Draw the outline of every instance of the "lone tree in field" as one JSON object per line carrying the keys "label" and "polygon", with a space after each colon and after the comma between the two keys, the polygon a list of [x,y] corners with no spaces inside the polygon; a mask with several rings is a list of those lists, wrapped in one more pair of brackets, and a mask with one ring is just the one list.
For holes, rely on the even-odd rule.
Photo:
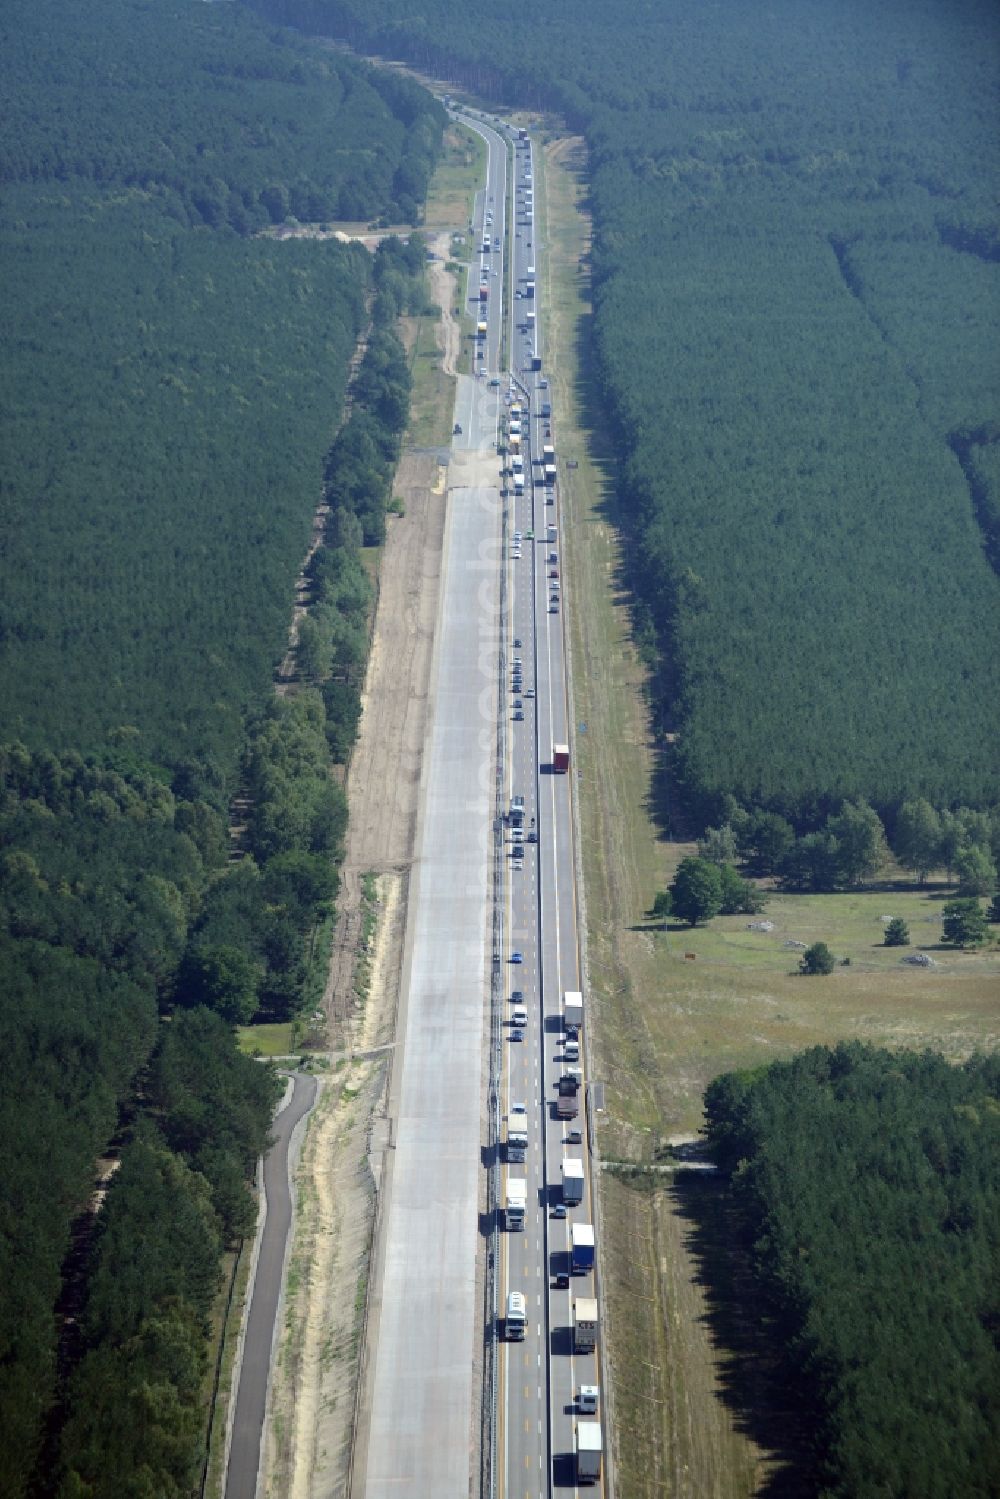
{"label": "lone tree in field", "polygon": [[884,935],[884,946],[890,947],[910,945],[910,937],[907,924],[902,918],[896,917],[889,921],[886,927]]}
{"label": "lone tree in field", "polygon": [[979,945],[984,941],[987,934],[987,917],[977,898],[965,898],[948,902],[943,909],[943,941],[957,947],[967,947]]}
{"label": "lone tree in field", "polygon": [[708,921],[721,910],[723,894],[721,876],[718,866],[706,860],[688,856],[680,864],[670,888],[673,913],[692,926]]}
{"label": "lone tree in field", "polygon": [[662,890],[657,892],[649,912],[650,916],[665,923],[672,911],[672,898],[669,890]]}
{"label": "lone tree in field", "polygon": [[835,967],[835,959],[828,946],[823,942],[818,942],[807,948],[800,961],[800,973],[811,976],[822,975],[829,975]]}

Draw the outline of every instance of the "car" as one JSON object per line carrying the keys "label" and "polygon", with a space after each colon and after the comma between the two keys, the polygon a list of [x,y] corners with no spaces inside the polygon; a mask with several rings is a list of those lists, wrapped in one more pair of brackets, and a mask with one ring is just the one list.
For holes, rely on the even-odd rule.
{"label": "car", "polygon": [[554,567],[550,569],[549,574],[550,579],[558,579],[558,569]]}
{"label": "car", "polygon": [[498,277],[499,273],[498,269],[494,269],[492,274],[494,278]]}
{"label": "car", "polygon": [[552,1279],[552,1288],[557,1289],[569,1289],[570,1285],[570,1276],[568,1272],[564,1271],[560,1271],[555,1273]]}
{"label": "car", "polygon": [[453,435],[461,435],[463,430],[461,424],[456,422],[453,428]]}
{"label": "car", "polygon": [[522,299],[522,293],[520,289],[515,289],[515,299]]}
{"label": "car", "polygon": [[552,1205],[550,1215],[551,1219],[565,1219],[567,1215],[566,1205],[561,1202]]}
{"label": "car", "polygon": [[569,1129],[566,1133],[564,1139],[565,1143],[570,1144],[582,1144],[582,1129],[577,1127]]}
{"label": "car", "polygon": [[495,377],[489,381],[490,388],[499,388],[500,383],[499,378]]}
{"label": "car", "polygon": [[510,963],[517,965],[523,964],[524,959],[522,951],[516,950],[511,953]]}
{"label": "car", "polygon": [[560,613],[558,600],[554,599],[550,601],[548,613],[555,614]]}
{"label": "car", "polygon": [[535,697],[535,693],[534,688],[530,687],[525,690],[524,697],[533,699]]}
{"label": "car", "polygon": [[523,701],[519,698],[515,698],[513,705],[515,709],[523,708]]}
{"label": "car", "polygon": [[549,383],[547,378],[542,378],[538,383],[540,389],[548,389]]}
{"label": "car", "polygon": [[527,841],[531,843],[537,843],[538,839],[538,835],[536,830],[533,828],[528,832]]}
{"label": "car", "polygon": [[513,720],[516,722],[524,721],[524,713],[522,709],[516,709],[513,714]]}
{"label": "car", "polygon": [[515,671],[523,667],[523,659],[520,657],[514,657],[512,662]]}
{"label": "car", "polygon": [[510,1042],[523,1042],[525,1038],[525,1032],[523,1028],[519,1027],[512,1027],[510,1033]]}
{"label": "car", "polygon": [[524,835],[523,830],[519,828],[514,828],[511,833],[511,840],[513,844],[519,844],[524,842]]}
{"label": "car", "polygon": [[519,530],[515,530],[513,534],[513,539],[515,543],[522,540],[522,532]]}
{"label": "car", "polygon": [[530,529],[525,532],[525,540],[534,540],[534,531]]}
{"label": "car", "polygon": [[515,637],[513,641],[514,647],[518,649],[522,647],[522,642],[521,638]]}
{"label": "car", "polygon": [[511,990],[510,1003],[517,1005],[524,1005],[524,995],[523,991],[517,990]]}

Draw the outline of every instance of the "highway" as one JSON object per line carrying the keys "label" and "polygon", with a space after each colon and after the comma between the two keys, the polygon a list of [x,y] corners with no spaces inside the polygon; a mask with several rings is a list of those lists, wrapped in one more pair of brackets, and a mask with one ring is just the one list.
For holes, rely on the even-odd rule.
{"label": "highway", "polygon": [[[571,742],[563,631],[566,600],[563,573],[558,449],[547,482],[541,450],[554,439],[544,358],[541,282],[536,275],[532,149],[501,123],[462,116],[487,144],[487,176],[474,204],[472,254],[464,293],[474,332],[456,394],[442,581],[414,869],[408,905],[397,1050],[388,1102],[394,1140],[385,1181],[381,1289],[369,1324],[371,1377],[363,1405],[355,1493],[378,1499],[404,1492],[443,1499],[477,1493],[486,1472],[492,1493],[518,1499],[577,1491],[573,1436],[579,1388],[599,1385],[596,1354],[574,1351],[573,1302],[596,1295],[594,1271],[570,1274],[571,1226],[594,1223],[588,1169],[579,1205],[562,1203],[562,1162],[588,1159],[586,1080],[573,1120],[556,1119],[557,1084],[565,1066],[585,1066],[563,1053],[563,994],[582,989],[572,802],[573,774],[553,770],[553,745]],[[528,1142],[524,1162],[510,1162],[498,1146],[513,1102],[527,1108]],[[504,1202],[509,1177],[528,1184],[523,1230],[508,1228]],[[513,1290],[526,1297],[524,1341],[506,1338],[506,1297]],[[519,838],[507,813],[515,795],[525,803]],[[515,1028],[512,1011],[523,1006],[527,1023]],[[499,1207],[487,1214],[490,1187]]]}
{"label": "highway", "polygon": [[[524,1291],[529,1326],[523,1343],[505,1341],[502,1362],[502,1460],[500,1492],[517,1499],[575,1490],[574,1425],[579,1386],[599,1384],[595,1354],[573,1352],[572,1305],[576,1296],[595,1297],[594,1274],[569,1275],[569,1285],[555,1283],[569,1272],[572,1223],[593,1224],[590,1173],[585,1172],[583,1201],[562,1211],[562,1161],[587,1156],[586,1087],[579,1092],[580,1116],[565,1123],[555,1117],[556,1084],[568,1061],[563,1057],[563,993],[582,989],[571,795],[574,775],[553,772],[553,744],[570,742],[563,628],[567,601],[562,556],[559,455],[544,364],[541,246],[535,232],[533,150],[529,141],[515,148],[510,280],[511,366],[515,378],[514,403],[528,408],[520,423],[525,482],[523,495],[510,494],[507,558],[512,619],[502,667],[507,679],[509,710],[509,795],[525,798],[525,843],[509,842],[509,953],[521,952],[523,963],[508,962],[510,992],[522,993],[529,1018],[523,1042],[511,1038],[516,1029],[508,1018],[504,1085],[505,1115],[514,1101],[527,1105],[530,1137],[525,1165],[505,1163],[504,1174],[528,1179],[524,1230],[503,1232],[503,1292]],[[549,441],[555,449],[556,482],[545,483],[541,449]],[[522,661],[521,691],[514,690],[516,660]]]}

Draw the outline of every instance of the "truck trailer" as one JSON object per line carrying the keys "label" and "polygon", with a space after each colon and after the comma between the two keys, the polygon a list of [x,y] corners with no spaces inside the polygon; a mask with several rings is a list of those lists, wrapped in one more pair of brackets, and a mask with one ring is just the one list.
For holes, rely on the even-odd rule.
{"label": "truck trailer", "polygon": [[508,1231],[514,1231],[523,1230],[524,1226],[527,1195],[527,1183],[525,1179],[514,1178],[508,1177],[506,1195],[506,1224]]}
{"label": "truck trailer", "polygon": [[602,1456],[602,1435],[600,1421],[578,1420],[575,1425],[576,1480],[580,1484],[590,1484],[598,1482],[601,1478]]}
{"label": "truck trailer", "polygon": [[523,1293],[512,1290],[507,1296],[505,1326],[506,1336],[508,1340],[520,1341],[524,1339],[526,1327],[526,1305]]}
{"label": "truck trailer", "polygon": [[514,1102],[510,1107],[507,1122],[507,1158],[509,1162],[524,1162],[528,1143],[527,1124],[527,1111],[525,1105]]}
{"label": "truck trailer", "polygon": [[562,1120],[578,1118],[579,1110],[578,1096],[576,1090],[561,1091],[561,1089],[556,1101],[556,1117]]}
{"label": "truck trailer", "polygon": [[592,1352],[596,1346],[597,1328],[597,1299],[576,1297],[573,1303],[573,1319],[574,1353]]}
{"label": "truck trailer", "polygon": [[580,1159],[567,1157],[562,1160],[562,1191],[563,1201],[568,1205],[574,1205],[582,1202],[584,1193],[584,1162]]}
{"label": "truck trailer", "polygon": [[569,770],[570,757],[569,746],[566,744],[554,744],[552,755],[552,770],[559,773],[565,773]]}
{"label": "truck trailer", "polygon": [[595,1252],[594,1230],[592,1224],[574,1223],[571,1230],[571,1253],[572,1273],[577,1274],[586,1273],[594,1268]]}

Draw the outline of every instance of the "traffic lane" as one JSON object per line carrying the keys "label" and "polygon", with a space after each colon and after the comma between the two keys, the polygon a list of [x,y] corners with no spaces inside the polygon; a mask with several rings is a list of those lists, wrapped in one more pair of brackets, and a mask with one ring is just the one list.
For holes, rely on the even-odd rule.
{"label": "traffic lane", "polygon": [[[536,965],[516,965],[517,971],[526,972],[523,994],[529,1019],[524,1042],[511,1042],[508,1048],[511,1091],[527,1102],[531,1126],[525,1164],[510,1166],[514,1175],[525,1175],[527,1198],[524,1231],[507,1234],[508,1288],[523,1290],[529,1315],[529,1329],[520,1359],[512,1352],[507,1381],[509,1421],[506,1431],[508,1470],[512,1477],[524,1472],[543,1472],[547,1461],[547,1444],[542,1441],[544,1411],[538,1401],[540,1360],[545,1356],[545,1326],[540,1277],[541,1250],[540,1189],[544,1131],[540,1094],[538,1037],[541,1023]],[[530,926],[535,872],[532,860],[526,860],[524,872],[513,884],[512,901],[515,923]],[[524,755],[517,757],[523,772]]]}
{"label": "traffic lane", "polygon": [[[524,1355],[524,1384],[515,1391],[508,1385],[509,1394],[517,1396],[511,1403],[510,1478],[516,1484],[518,1472],[536,1473],[541,1481],[547,1466],[547,1378],[543,1378],[542,1359],[547,1369],[547,1311],[541,1276],[546,1272],[544,1163],[545,1108],[541,1077],[545,1039],[542,1024],[540,974],[535,970],[527,1050],[517,1067],[535,1101],[538,1147],[527,1187],[532,1208],[532,1235],[519,1249],[516,1260],[523,1266],[529,1305],[534,1305],[539,1343],[532,1371],[529,1352]],[[526,663],[520,696],[525,718],[514,726],[514,757],[519,794],[525,797],[526,824],[534,817],[537,760],[534,727],[534,699],[523,695],[535,682],[533,613],[534,545],[526,536],[533,527],[527,495],[513,502],[514,530],[522,532],[521,558],[514,562],[514,636],[523,643],[510,651]],[[515,898],[519,919],[537,928],[537,844],[525,844],[523,877]]]}

